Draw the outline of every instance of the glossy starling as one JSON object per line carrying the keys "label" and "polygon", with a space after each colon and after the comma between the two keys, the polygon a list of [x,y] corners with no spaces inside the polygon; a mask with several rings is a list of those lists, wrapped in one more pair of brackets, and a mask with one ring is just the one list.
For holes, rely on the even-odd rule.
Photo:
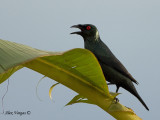
{"label": "glossy starling", "polygon": [[97,29],[94,25],[90,24],[78,24],[80,25],[75,25],[70,28],[79,28],[81,31],[70,33],[73,34],[77,34],[82,36],[84,40],[84,47],[89,50],[95,55],[98,60],[100,64],[104,75],[107,81],[109,82],[108,85],[111,84],[115,84],[117,88],[116,91],[117,93],[120,87],[124,88],[136,97],[137,97],[139,101],[143,104],[146,109],[149,110],[149,109],[142,99],[139,95],[133,83],[138,84],[138,83],[127,70],[122,64],[114,55],[106,45],[100,38],[99,33]]}

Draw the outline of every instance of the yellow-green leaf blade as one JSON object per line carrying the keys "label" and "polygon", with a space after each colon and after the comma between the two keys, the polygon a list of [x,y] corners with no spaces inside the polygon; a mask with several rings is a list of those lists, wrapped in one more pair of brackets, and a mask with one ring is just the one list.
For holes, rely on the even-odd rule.
{"label": "yellow-green leaf blade", "polygon": [[8,78],[15,72],[20,69],[23,68],[23,63],[27,62],[34,59],[38,57],[45,56],[46,56],[53,53],[56,54],[53,52],[48,52],[32,48],[28,46],[4,40],[1,40],[0,38],[0,85],[3,82]]}
{"label": "yellow-green leaf blade", "polygon": [[65,105],[66,106],[71,105],[77,103],[83,103],[94,104],[94,103],[81,95],[76,95],[72,100]]}
{"label": "yellow-green leaf blade", "polygon": [[40,58],[39,60],[46,63],[47,64],[58,69],[62,70],[68,74],[73,75],[71,76],[77,77],[84,82],[86,82],[89,84],[91,84],[97,88],[100,89],[107,94],[109,94],[108,90],[108,86],[106,85],[106,81],[104,77],[101,69],[99,65],[99,64],[94,56],[90,51],[83,49],[75,49],[68,51],[61,55],[52,56],[48,56]]}
{"label": "yellow-green leaf blade", "polygon": [[[0,78],[4,79],[0,82],[1,83],[17,70],[24,66],[36,71],[46,76],[51,78],[75,91],[86,98],[94,103],[110,114],[117,119],[122,120],[126,119],[135,120],[139,120],[140,118],[134,114],[134,112],[119,103],[114,103],[116,102],[112,100],[116,94],[112,94],[113,96],[110,95],[106,82],[99,64],[95,57],[92,53],[87,50],[81,49],[75,49],[59,54],[52,52],[48,52],[35,49],[34,49],[30,47],[18,44],[7,41],[0,40]],[[48,57],[43,57],[43,56],[47,56]]]}
{"label": "yellow-green leaf blade", "polygon": [[50,87],[49,92],[49,96],[52,101],[52,95],[51,94],[54,87],[60,83],[55,83],[57,84],[54,84]]}

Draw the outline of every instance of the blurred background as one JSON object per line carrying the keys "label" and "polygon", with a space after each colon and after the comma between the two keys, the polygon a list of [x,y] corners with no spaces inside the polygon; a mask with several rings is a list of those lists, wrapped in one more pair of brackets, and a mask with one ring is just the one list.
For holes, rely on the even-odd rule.
{"label": "blurred background", "polygon": [[[160,118],[158,114],[160,105],[159,103],[160,99],[159,93],[160,89],[159,85],[160,83],[160,62],[160,4],[160,0],[136,0],[132,1],[128,0],[94,0],[46,0],[0,0],[0,39],[7,40],[27,45],[39,49],[50,51],[65,51],[74,48],[83,48],[84,45],[82,37],[75,35],[70,35],[70,33],[78,29],[71,29],[70,26],[77,24],[84,24],[88,23],[96,25],[99,31],[101,38],[139,83],[139,86],[135,85],[139,93],[150,109],[149,113],[135,97],[120,87],[119,93],[123,93],[117,96],[122,104],[133,109],[137,115],[145,120],[156,119]],[[38,93],[42,101],[39,100],[36,95],[36,86],[38,81],[44,76],[27,68],[23,68],[10,77],[9,80],[8,92],[4,98],[2,107],[2,98],[7,89],[8,80],[0,85],[0,112],[7,111],[16,111],[23,112],[30,111],[31,115],[10,115],[0,114],[0,119],[15,120],[32,120],[30,119],[39,120],[49,119],[58,120],[90,120],[114,120],[114,118],[97,106],[88,104],[75,104],[70,106],[64,107],[77,93],[62,85],[59,85],[55,87],[52,93],[53,101],[49,100],[49,88],[56,82],[48,78],[43,79],[38,88]],[[109,86],[109,90],[115,92],[116,88],[115,86]]]}

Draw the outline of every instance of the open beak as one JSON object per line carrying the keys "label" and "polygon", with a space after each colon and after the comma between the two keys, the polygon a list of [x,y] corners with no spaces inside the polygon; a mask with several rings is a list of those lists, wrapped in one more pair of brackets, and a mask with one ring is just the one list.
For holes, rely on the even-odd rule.
{"label": "open beak", "polygon": [[74,25],[70,27],[73,28],[79,28],[81,31],[73,32],[69,34],[76,34],[81,35],[82,34],[82,25],[78,24],[80,25]]}

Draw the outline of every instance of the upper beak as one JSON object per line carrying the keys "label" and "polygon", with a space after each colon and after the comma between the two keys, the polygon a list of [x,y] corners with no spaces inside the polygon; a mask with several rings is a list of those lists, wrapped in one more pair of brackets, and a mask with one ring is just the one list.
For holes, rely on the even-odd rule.
{"label": "upper beak", "polygon": [[[80,25],[74,25],[70,27],[72,28],[78,28],[82,30],[82,25],[78,24]],[[77,34],[81,35],[82,32],[80,31],[76,32],[69,33],[72,34]]]}
{"label": "upper beak", "polygon": [[74,25],[72,26],[70,27],[72,28],[80,28],[81,25]]}

